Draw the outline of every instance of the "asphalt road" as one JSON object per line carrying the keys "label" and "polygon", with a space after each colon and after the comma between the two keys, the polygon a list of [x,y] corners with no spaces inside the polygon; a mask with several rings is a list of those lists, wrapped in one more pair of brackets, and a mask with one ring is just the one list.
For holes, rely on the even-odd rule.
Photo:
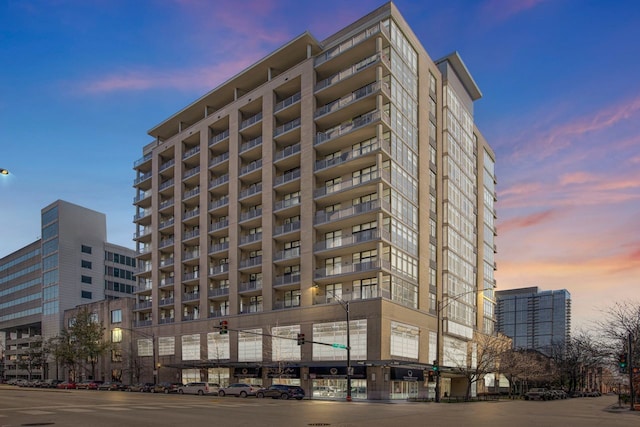
{"label": "asphalt road", "polygon": [[423,426],[524,427],[533,426],[588,427],[595,426],[618,427],[640,426],[640,411],[632,412],[627,407],[616,411],[616,397],[581,398],[551,401],[512,401],[457,403],[365,402],[324,401],[320,400],[286,401],[269,399],[199,396],[76,390],[56,390],[24,389],[0,385],[0,427],[35,426],[103,427],[108,426],[128,427],[165,426],[218,426],[285,427],[330,426],[334,427]]}

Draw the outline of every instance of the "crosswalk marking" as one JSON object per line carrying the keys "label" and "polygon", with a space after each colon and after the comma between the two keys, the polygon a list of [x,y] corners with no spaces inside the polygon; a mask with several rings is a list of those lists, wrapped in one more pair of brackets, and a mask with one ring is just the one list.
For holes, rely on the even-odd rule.
{"label": "crosswalk marking", "polygon": [[26,410],[18,412],[28,415],[47,415],[54,414],[54,412],[38,410]]}
{"label": "crosswalk marking", "polygon": [[94,412],[96,411],[92,409],[80,408],[60,408],[59,410],[61,411],[79,413],[83,413]]}

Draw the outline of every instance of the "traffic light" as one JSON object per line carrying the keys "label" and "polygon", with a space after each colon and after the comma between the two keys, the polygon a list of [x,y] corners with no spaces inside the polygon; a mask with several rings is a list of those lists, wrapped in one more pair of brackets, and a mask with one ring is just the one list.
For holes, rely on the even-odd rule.
{"label": "traffic light", "polygon": [[620,354],[619,355],[619,367],[621,371],[625,371],[628,365],[626,353],[622,353]]}
{"label": "traffic light", "polygon": [[432,366],[433,364],[433,368],[432,368],[435,373],[436,373],[440,370],[439,369],[438,361],[434,360]]}
{"label": "traffic light", "polygon": [[297,336],[297,343],[298,345],[302,345],[305,344],[305,334],[298,333]]}
{"label": "traffic light", "polygon": [[220,321],[220,334],[227,334],[228,332],[228,321],[224,320],[222,321]]}

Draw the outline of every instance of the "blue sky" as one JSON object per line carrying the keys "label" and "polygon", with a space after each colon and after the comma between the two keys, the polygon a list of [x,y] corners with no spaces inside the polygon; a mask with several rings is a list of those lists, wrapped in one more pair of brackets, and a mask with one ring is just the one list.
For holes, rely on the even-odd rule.
{"label": "blue sky", "polygon": [[[475,121],[497,153],[498,197],[497,281],[500,289],[530,286],[571,291],[575,326],[583,326],[616,301],[640,299],[640,2],[629,0],[598,1],[578,0],[399,0],[395,3],[434,60],[458,50],[484,95],[475,105]],[[0,0],[0,166],[13,174],[0,177],[0,258],[39,238],[39,209],[60,198],[107,214],[109,241],[133,248],[133,162],[142,156],[142,147],[152,141],[146,131],[213,88],[308,29],[319,41],[385,3],[381,1],[206,0],[40,0]]]}

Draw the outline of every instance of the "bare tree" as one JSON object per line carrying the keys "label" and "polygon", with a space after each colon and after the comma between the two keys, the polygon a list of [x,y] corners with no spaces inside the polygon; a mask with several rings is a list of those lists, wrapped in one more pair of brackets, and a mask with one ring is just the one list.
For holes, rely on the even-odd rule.
{"label": "bare tree", "polygon": [[[496,336],[476,333],[473,340],[467,343],[461,344],[467,346],[464,361],[456,357],[450,357],[450,359],[459,361],[453,367],[453,373],[457,374],[466,378],[467,384],[465,399],[470,400],[472,385],[485,377],[487,374],[496,372],[499,368],[500,364],[500,356],[510,348],[511,344],[510,340],[503,335]],[[459,354],[461,349],[457,349]]]}

